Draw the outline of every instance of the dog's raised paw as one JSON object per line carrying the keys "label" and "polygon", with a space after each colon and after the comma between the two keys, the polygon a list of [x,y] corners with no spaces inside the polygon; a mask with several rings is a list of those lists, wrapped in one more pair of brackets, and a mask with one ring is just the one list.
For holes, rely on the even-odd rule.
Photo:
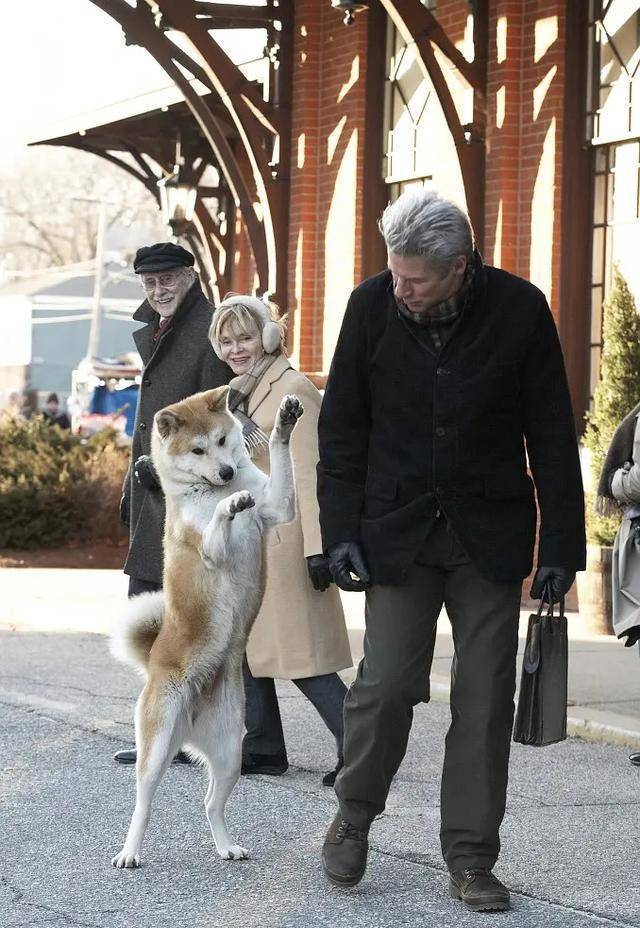
{"label": "dog's raised paw", "polygon": [[279,431],[287,435],[290,434],[297,421],[304,414],[304,409],[297,396],[293,395],[286,395],[282,400],[278,412],[278,423]]}
{"label": "dog's raised paw", "polygon": [[141,867],[141,860],[138,854],[126,852],[124,849],[112,859],[112,867],[119,869],[133,869]]}
{"label": "dog's raised paw", "polygon": [[248,859],[250,855],[248,849],[236,844],[231,844],[231,845],[217,849],[221,858],[229,860],[235,860]]}
{"label": "dog's raised paw", "polygon": [[236,513],[241,512],[254,506],[255,506],[255,501],[252,495],[247,491],[239,491],[229,497],[227,501],[228,511],[230,518],[234,517]]}

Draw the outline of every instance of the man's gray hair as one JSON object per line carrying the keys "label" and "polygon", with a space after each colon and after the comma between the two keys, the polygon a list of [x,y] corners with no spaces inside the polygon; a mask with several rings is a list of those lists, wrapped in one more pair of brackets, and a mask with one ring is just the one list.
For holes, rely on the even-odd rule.
{"label": "man's gray hair", "polygon": [[435,190],[406,190],[397,200],[386,207],[379,222],[379,227],[389,251],[401,257],[422,256],[428,264],[436,270],[445,273],[460,254],[472,260],[474,244],[472,227],[466,213],[452,202],[440,196]]}

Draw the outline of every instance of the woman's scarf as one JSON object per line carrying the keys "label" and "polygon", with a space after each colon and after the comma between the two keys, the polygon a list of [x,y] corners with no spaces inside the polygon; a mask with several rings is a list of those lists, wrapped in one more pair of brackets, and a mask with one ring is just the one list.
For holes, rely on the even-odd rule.
{"label": "woman's scarf", "polygon": [[269,354],[265,353],[248,372],[232,378],[229,383],[230,390],[228,401],[229,409],[242,425],[243,436],[246,449],[250,455],[262,447],[268,445],[269,438],[249,416],[238,407],[242,406],[247,410],[249,399],[264,375],[279,356],[279,354]]}
{"label": "woman's scarf", "polygon": [[640,411],[640,402],[627,415],[616,429],[607,452],[597,487],[596,512],[603,516],[609,516],[619,512],[619,505],[612,494],[611,484],[614,473],[626,463],[632,461],[633,448],[636,420]]}

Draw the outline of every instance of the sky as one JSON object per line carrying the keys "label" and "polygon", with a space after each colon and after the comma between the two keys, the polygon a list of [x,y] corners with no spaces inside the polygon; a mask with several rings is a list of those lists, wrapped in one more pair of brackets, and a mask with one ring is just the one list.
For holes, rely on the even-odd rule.
{"label": "sky", "polygon": [[[2,31],[0,41],[0,122],[3,144],[0,148],[0,170],[23,155],[25,142],[36,137],[56,136],[56,123],[65,123],[71,117],[123,100],[170,86],[167,76],[146,51],[136,46],[125,46],[122,30],[113,19],[88,0],[5,0],[2,13]],[[247,37],[239,34],[233,39],[228,32],[222,39],[247,49]],[[235,0],[244,4],[252,0]]]}
{"label": "sky", "polygon": [[148,54],[138,47],[126,47],[120,26],[88,0],[30,0],[7,4],[3,11],[3,26],[0,44],[0,122],[4,144],[0,148],[0,167],[21,157],[27,139],[47,134],[57,121],[123,99],[169,85],[167,76]]}

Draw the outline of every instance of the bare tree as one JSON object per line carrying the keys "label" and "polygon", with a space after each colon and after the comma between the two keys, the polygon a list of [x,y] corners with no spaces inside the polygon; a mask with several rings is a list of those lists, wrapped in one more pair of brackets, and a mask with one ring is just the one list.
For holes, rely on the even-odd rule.
{"label": "bare tree", "polygon": [[108,227],[127,227],[134,223],[161,232],[162,227],[156,200],[143,185],[123,171],[96,156],[66,148],[43,147],[39,149],[28,149],[17,168],[0,176],[0,274],[23,270],[33,270],[91,260],[95,255],[98,212],[86,198],[109,200]]}

